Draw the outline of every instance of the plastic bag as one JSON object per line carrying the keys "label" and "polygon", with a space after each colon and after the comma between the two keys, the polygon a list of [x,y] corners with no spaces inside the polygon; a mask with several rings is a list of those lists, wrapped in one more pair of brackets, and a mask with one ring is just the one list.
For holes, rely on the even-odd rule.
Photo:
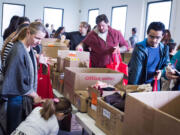
{"label": "plastic bag", "polygon": [[120,72],[124,74],[123,83],[123,85],[127,85],[128,81],[128,68],[127,64],[126,64],[123,62],[122,61],[121,54],[119,53],[113,53],[113,60],[111,64],[106,65],[106,69],[107,68]]}

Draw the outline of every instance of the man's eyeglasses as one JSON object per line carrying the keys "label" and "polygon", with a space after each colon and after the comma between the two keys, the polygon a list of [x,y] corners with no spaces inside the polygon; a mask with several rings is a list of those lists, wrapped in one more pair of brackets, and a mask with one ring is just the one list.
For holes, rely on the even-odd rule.
{"label": "man's eyeglasses", "polygon": [[162,36],[157,36],[147,35],[152,39],[157,39],[158,40],[162,38]]}

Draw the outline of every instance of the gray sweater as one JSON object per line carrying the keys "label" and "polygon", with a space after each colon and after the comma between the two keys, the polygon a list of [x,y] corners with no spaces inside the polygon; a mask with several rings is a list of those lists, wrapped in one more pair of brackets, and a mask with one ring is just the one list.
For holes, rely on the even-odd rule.
{"label": "gray sweater", "polygon": [[7,58],[4,69],[4,78],[0,92],[0,94],[4,95],[21,96],[26,95],[32,92],[33,91],[37,92],[37,64],[36,59],[34,54],[33,52],[34,65],[35,63],[34,67],[31,58],[24,45],[22,42],[18,41],[19,42],[15,42],[7,57]]}

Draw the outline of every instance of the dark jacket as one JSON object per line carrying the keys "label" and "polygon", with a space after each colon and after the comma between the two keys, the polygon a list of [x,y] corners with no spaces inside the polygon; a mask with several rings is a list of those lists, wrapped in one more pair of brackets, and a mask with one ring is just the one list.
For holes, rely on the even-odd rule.
{"label": "dark jacket", "polygon": [[[144,41],[137,43],[132,55],[131,59],[128,66],[129,69],[128,84],[144,84],[146,82],[147,78],[147,62],[149,55],[148,57],[147,40],[146,38]],[[161,70],[165,67],[166,67],[169,62],[170,62],[169,57],[169,50],[168,46],[166,46],[161,43],[159,43],[160,49],[160,60],[159,62],[156,70]]]}
{"label": "dark jacket", "polygon": [[82,36],[80,32],[78,31],[73,32],[66,33],[65,32],[66,38],[70,40],[70,50],[76,50],[77,45],[83,40],[85,40],[83,39],[87,36]]}

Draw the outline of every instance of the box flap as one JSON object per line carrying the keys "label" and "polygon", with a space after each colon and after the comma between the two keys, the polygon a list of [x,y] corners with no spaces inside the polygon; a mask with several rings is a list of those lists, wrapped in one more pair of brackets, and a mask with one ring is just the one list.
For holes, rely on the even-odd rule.
{"label": "box flap", "polygon": [[180,118],[180,106],[179,108],[180,102],[180,91],[162,91],[158,92],[150,92],[134,93],[130,93],[129,95],[143,103],[154,108],[154,109],[158,109],[158,110],[166,113],[178,118],[179,120]]}

